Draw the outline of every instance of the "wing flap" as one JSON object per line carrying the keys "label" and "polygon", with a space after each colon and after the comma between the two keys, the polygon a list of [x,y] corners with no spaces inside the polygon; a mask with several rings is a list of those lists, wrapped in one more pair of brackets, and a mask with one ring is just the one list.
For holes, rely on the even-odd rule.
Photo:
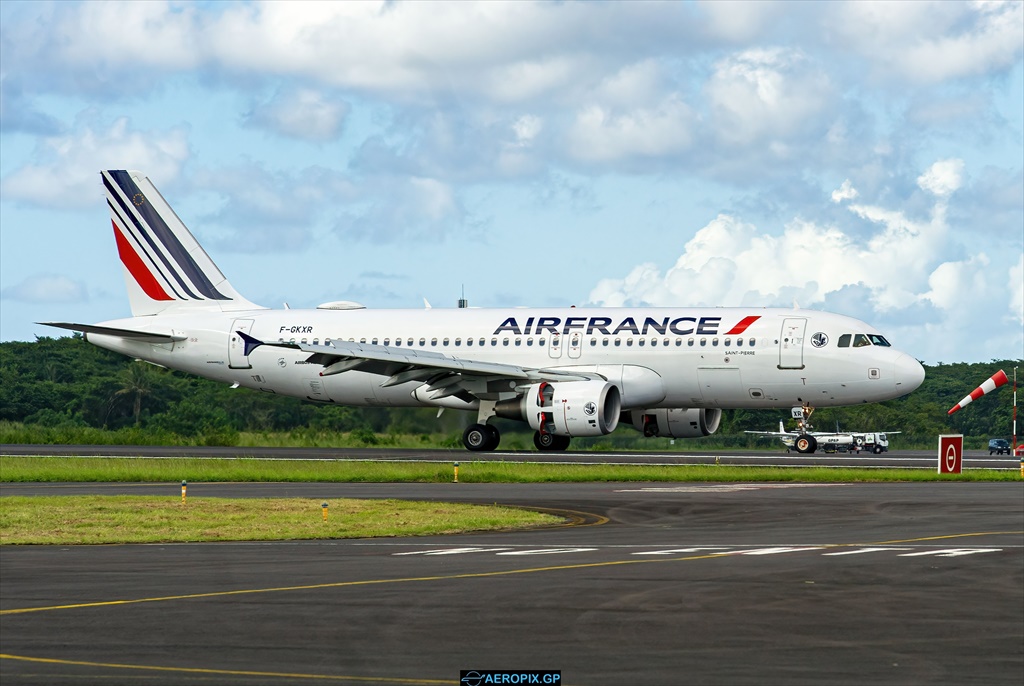
{"label": "wing flap", "polygon": [[384,387],[396,385],[410,381],[425,380],[437,373],[444,372],[494,379],[502,379],[532,383],[547,380],[578,381],[604,378],[594,374],[548,369],[525,368],[515,365],[457,358],[433,351],[412,349],[336,340],[327,345],[283,342],[262,342],[243,332],[238,332],[246,344],[246,355],[261,345],[299,350],[310,354],[307,363],[324,365],[323,376],[356,369],[389,376],[381,383]]}

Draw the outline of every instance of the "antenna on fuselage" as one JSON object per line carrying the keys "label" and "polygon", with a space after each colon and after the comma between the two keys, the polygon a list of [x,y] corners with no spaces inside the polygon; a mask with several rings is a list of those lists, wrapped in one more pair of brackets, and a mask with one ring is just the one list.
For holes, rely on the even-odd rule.
{"label": "antenna on fuselage", "polygon": [[462,297],[458,301],[458,308],[463,309],[468,307],[468,301],[465,297],[465,289],[463,284],[462,289]]}

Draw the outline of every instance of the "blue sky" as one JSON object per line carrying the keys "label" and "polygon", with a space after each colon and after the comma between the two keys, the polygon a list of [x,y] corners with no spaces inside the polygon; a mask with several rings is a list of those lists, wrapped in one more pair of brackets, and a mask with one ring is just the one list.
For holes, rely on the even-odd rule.
{"label": "blue sky", "polygon": [[641,3],[19,2],[3,0],[0,11],[0,341],[58,334],[33,321],[97,322],[130,314],[98,173],[103,168],[144,169],[239,291],[262,305],[304,307],[342,298],[377,308],[454,306],[463,289],[473,306],[653,305],[802,306],[854,315],[879,328],[899,347],[929,363],[1024,358],[1024,2]]}

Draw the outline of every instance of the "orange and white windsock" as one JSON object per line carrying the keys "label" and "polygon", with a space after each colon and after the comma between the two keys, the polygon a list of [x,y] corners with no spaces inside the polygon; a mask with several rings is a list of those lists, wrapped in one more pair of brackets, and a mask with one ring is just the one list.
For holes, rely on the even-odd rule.
{"label": "orange and white windsock", "polygon": [[1004,371],[1000,370],[948,411],[946,415],[951,415],[980,397],[992,391],[1008,382],[1008,378]]}

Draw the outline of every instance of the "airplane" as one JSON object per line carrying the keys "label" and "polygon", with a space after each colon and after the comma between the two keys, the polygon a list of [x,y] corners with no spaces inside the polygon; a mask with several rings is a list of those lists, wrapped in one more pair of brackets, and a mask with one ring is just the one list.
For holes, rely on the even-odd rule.
{"label": "airplane", "polygon": [[794,450],[802,454],[813,454],[820,447],[825,453],[846,452],[858,453],[865,450],[878,454],[888,451],[888,435],[901,433],[901,431],[871,432],[858,432],[840,431],[837,421],[836,432],[823,432],[813,431],[813,427],[808,420],[813,409],[806,406],[793,408],[793,416],[798,422],[795,430],[785,430],[784,422],[780,419],[778,432],[749,430],[744,433],[777,438],[787,447],[787,452]]}
{"label": "airplane", "polygon": [[623,423],[650,437],[692,438],[709,435],[718,430],[723,409],[850,405],[890,400],[914,391],[924,381],[924,367],[866,323],[841,315],[799,308],[650,307],[604,308],[548,307],[534,309],[442,308],[373,310],[351,301],[330,301],[311,309],[270,309],[247,300],[230,283],[145,174],[136,170],[101,171],[119,257],[124,271],[132,317],[96,323],[46,322],[41,324],[81,332],[89,343],[167,368],[191,373],[228,384],[328,404],[449,409],[472,411],[477,419],[463,432],[463,445],[470,451],[493,451],[499,446],[500,432],[489,422],[496,417],[521,421],[534,430],[534,444],[541,451],[565,451],[573,438],[607,435]]}

